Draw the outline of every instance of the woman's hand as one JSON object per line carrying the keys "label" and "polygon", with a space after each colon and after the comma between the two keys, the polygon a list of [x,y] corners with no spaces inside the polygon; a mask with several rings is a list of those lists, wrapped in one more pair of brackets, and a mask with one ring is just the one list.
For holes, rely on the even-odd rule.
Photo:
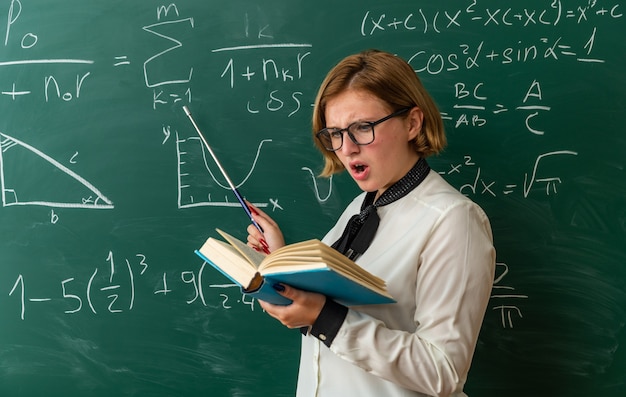
{"label": "woman's hand", "polygon": [[264,232],[263,234],[252,224],[247,227],[248,236],[247,239],[247,245],[260,252],[268,253],[277,249],[285,245],[284,238],[280,229],[276,223],[268,215],[247,201],[246,202],[254,220],[260,225]]}
{"label": "woman's hand", "polygon": [[304,291],[282,284],[277,284],[274,287],[280,294],[293,301],[290,305],[275,305],[259,300],[260,305],[265,311],[284,325],[289,328],[298,328],[313,325],[322,309],[326,301],[326,296],[316,293]]}
{"label": "woman's hand", "polygon": [[[273,287],[282,295],[293,301],[290,305],[285,306],[281,305],[274,305],[263,301],[259,301],[263,309],[286,326],[290,328],[297,328],[311,325],[315,322],[325,303],[326,299],[324,295],[299,290],[283,284],[278,284]],[[284,237],[277,224],[265,213],[250,203],[246,201],[255,221],[260,225],[264,232],[263,234],[252,224],[248,226],[247,231],[248,233],[247,244],[251,247],[260,252],[273,251],[285,245]]]}

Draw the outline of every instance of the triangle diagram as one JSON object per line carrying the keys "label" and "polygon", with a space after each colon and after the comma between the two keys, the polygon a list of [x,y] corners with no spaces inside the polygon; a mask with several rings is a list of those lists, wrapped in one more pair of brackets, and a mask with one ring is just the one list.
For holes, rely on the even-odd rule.
{"label": "triangle diagram", "polygon": [[88,181],[77,174],[64,165],[32,146],[15,138],[0,132],[0,183],[2,202],[3,206],[30,205],[71,208],[108,209],[114,208],[113,203]]}

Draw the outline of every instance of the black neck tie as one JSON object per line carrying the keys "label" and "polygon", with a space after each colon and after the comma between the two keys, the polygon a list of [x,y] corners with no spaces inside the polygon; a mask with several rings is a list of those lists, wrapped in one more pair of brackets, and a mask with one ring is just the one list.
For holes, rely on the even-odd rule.
{"label": "black neck tie", "polygon": [[376,192],[368,192],[361,207],[361,212],[351,217],[346,226],[342,235],[331,247],[335,249],[351,259],[354,260],[368,248],[376,233],[380,220],[377,212],[377,208],[391,203],[405,196],[422,182],[429,173],[430,168],[425,159],[421,158],[406,175],[390,187],[374,202]]}

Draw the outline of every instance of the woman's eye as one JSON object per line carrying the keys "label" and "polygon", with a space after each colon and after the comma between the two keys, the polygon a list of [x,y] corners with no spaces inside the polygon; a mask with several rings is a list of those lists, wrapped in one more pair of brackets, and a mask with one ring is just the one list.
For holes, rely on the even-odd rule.
{"label": "woman's eye", "polygon": [[369,132],[371,128],[369,124],[367,123],[359,123],[355,125],[353,129],[354,131],[360,133]]}

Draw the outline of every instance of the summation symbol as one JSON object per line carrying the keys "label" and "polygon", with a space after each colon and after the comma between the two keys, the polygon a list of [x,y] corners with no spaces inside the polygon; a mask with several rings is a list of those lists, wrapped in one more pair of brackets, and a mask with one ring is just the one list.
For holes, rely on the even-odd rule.
{"label": "summation symbol", "polygon": [[[161,22],[146,26],[142,29],[152,34],[171,43],[171,46],[147,59],[144,63],[143,67],[145,83],[148,88],[152,88],[164,85],[189,83],[191,80],[193,72],[193,68],[189,68],[187,75],[173,79],[151,78],[151,73],[149,73],[150,65],[157,61],[159,58],[163,58],[167,54],[183,46],[182,42],[175,38],[159,32],[158,29],[166,25],[181,24],[188,24],[192,29],[194,26],[194,21],[192,17],[178,20]],[[170,61],[174,60],[175,56],[171,56]]]}

